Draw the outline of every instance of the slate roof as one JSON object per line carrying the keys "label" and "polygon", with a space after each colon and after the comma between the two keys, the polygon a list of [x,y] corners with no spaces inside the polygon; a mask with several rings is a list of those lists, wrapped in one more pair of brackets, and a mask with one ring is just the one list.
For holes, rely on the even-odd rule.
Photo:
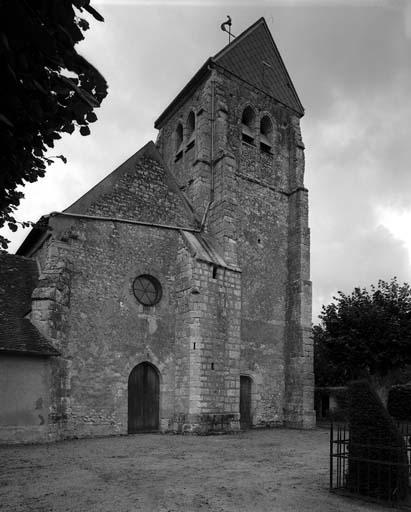
{"label": "slate roof", "polygon": [[198,260],[204,261],[210,263],[233,270],[239,271],[239,269],[229,265],[226,262],[219,252],[218,248],[216,247],[215,242],[211,237],[203,233],[195,233],[181,230],[181,234],[187,243],[191,251],[192,256]]}
{"label": "slate roof", "polygon": [[160,129],[165,121],[184,101],[190,92],[209,76],[211,67],[220,66],[242,80],[259,89],[293,110],[300,116],[304,116],[304,110],[287,70],[264,18],[260,19],[234,39],[214,56],[209,58],[157,119],[154,124],[155,128]]}
{"label": "slate roof", "polygon": [[36,285],[38,277],[37,264],[35,260],[5,253],[0,253],[0,353],[4,352],[21,353],[47,356],[60,354],[40,333],[29,320],[23,317],[31,310],[31,294]]}
{"label": "slate roof", "polygon": [[260,18],[257,22],[250,27],[213,57],[212,61],[248,83],[256,87],[301,115],[305,114],[304,109],[299,99],[283,61],[264,18]]}

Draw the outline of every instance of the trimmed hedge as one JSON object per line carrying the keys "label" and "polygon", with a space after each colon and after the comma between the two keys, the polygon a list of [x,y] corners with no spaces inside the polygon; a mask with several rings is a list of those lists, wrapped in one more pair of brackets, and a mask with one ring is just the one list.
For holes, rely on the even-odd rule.
{"label": "trimmed hedge", "polygon": [[347,421],[348,415],[348,406],[349,402],[348,389],[346,388],[335,391],[334,395],[336,399],[337,405],[338,406],[336,410],[330,413],[330,419],[336,422],[341,421]]}
{"label": "trimmed hedge", "polygon": [[406,498],[408,487],[408,463],[406,447],[404,441],[395,424],[375,392],[366,379],[349,383],[349,416],[350,432],[348,454],[348,465],[347,486],[350,491],[390,501],[399,501]]}
{"label": "trimmed hedge", "polygon": [[[326,420],[324,421],[330,420],[336,422],[344,422],[348,421],[348,392],[346,387],[319,387],[315,389],[315,405],[317,420],[319,421]],[[331,407],[328,411],[328,414],[324,416],[321,415],[322,399],[325,397],[329,397],[330,402],[333,397],[337,403],[337,408],[332,410]]]}
{"label": "trimmed hedge", "polygon": [[392,388],[389,393],[387,407],[389,414],[398,420],[411,421],[411,385],[399,385]]}

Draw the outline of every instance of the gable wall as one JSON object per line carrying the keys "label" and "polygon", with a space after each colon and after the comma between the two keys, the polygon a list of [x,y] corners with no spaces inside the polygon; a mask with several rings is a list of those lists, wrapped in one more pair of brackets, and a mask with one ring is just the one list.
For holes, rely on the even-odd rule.
{"label": "gable wall", "polygon": [[[160,374],[160,416],[162,428],[168,428],[173,421],[174,409],[174,386],[176,362],[175,330],[177,317],[176,300],[178,273],[175,267],[180,241],[178,231],[113,222],[82,220],[75,219],[63,235],[55,232],[55,236],[66,239],[64,251],[62,242],[53,242],[61,247],[60,256],[73,264],[70,287],[70,300],[65,319],[54,325],[62,355],[62,377],[66,384],[63,397],[65,422],[60,428],[63,436],[73,436],[127,433],[127,415],[128,377],[134,366],[147,360],[156,366]],[[135,278],[145,272],[157,278],[162,286],[163,295],[161,301],[153,307],[146,307],[140,304],[133,295],[132,285]]]}
{"label": "gable wall", "polygon": [[159,162],[147,155],[140,158],[132,158],[121,167],[121,171],[116,175],[116,170],[110,181],[109,187],[103,182],[104,188],[97,186],[86,195],[87,201],[81,200],[67,210],[71,212],[100,216],[110,217],[186,227],[193,227],[192,216],[187,210],[174,181],[165,171]]}

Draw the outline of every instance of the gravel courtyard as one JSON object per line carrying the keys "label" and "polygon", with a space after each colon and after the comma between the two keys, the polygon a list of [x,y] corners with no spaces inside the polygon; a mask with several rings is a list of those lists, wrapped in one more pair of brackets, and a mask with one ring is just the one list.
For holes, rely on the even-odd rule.
{"label": "gravel courtyard", "polygon": [[370,512],[384,508],[333,495],[328,492],[328,431],[320,429],[309,431],[277,429],[254,431],[239,434],[206,437],[152,434],[107,438],[67,441],[46,445],[0,447],[0,511],[26,511],[121,512],[142,511],[171,512],[184,511],[221,512],[258,511],[319,511]]}

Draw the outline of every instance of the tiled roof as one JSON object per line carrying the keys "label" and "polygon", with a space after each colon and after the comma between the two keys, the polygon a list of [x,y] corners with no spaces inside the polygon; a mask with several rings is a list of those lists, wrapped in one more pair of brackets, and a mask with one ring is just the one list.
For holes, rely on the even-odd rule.
{"label": "tiled roof", "polygon": [[40,333],[28,319],[20,318],[10,318],[5,319],[0,316],[0,353],[4,352],[11,353],[21,353],[34,355],[53,356],[59,355],[59,353]]}
{"label": "tiled roof", "polygon": [[265,21],[262,17],[253,25],[236,38],[216,55],[211,59],[217,64],[252,85],[263,91],[301,115],[305,114],[304,109],[293,86],[292,82]]}
{"label": "tiled roof", "polygon": [[0,253],[0,352],[7,352],[24,353],[40,355],[58,355],[59,353],[24,316],[31,310],[31,294],[36,285],[38,276],[37,264],[35,260],[5,253]]}

